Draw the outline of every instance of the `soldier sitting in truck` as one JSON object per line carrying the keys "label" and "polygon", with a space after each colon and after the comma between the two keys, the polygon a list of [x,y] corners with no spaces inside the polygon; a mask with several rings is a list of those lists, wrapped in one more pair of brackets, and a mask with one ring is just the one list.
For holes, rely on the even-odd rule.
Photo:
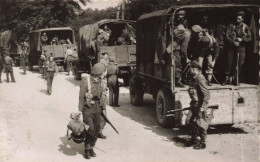
{"label": "soldier sitting in truck", "polygon": [[42,45],[43,46],[47,45],[48,37],[46,33],[47,32],[44,32],[41,37],[41,41]]}

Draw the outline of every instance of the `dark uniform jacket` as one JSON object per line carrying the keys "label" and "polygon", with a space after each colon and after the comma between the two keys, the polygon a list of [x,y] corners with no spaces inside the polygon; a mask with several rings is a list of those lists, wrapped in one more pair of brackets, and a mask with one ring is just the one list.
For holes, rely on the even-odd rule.
{"label": "dark uniform jacket", "polygon": [[[99,78],[94,78],[90,76],[91,88],[91,93],[93,96],[92,100],[101,100],[103,91],[102,82],[103,81]],[[80,85],[79,99],[79,103],[78,105],[79,111],[82,111],[84,106],[85,106],[84,104],[86,101],[85,94],[89,92],[88,81],[88,79],[84,78],[86,79],[83,79]]]}
{"label": "dark uniform jacket", "polygon": [[[207,108],[206,107],[208,103],[209,97],[210,99],[210,94],[208,89],[207,86],[207,82],[205,78],[202,74],[200,74],[194,77],[193,78],[192,83],[191,81],[190,89],[193,89],[197,92],[193,94],[190,94],[192,99],[198,100],[197,113],[199,113],[201,107]],[[198,95],[196,96],[191,96],[193,95]]]}

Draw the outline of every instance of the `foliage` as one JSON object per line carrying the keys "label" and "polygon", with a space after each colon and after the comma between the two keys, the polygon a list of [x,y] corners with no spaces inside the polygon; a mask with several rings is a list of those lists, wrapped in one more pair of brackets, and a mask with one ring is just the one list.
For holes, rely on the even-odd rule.
{"label": "foliage", "polygon": [[[29,32],[36,29],[42,28],[53,27],[64,26],[72,19],[78,16],[82,11],[79,4],[73,0],[15,0],[11,1],[3,0],[1,2],[1,6],[0,15],[1,13],[0,21],[5,23],[0,23],[0,30],[12,30],[15,36],[12,38],[18,38],[23,40],[27,37]],[[79,0],[85,5],[90,0]]]}

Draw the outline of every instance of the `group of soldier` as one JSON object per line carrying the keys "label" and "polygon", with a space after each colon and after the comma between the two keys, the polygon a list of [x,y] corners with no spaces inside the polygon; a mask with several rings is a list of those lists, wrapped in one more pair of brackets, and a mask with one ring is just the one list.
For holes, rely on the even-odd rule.
{"label": "group of soldier", "polygon": [[85,135],[85,158],[89,159],[96,156],[96,155],[93,149],[98,138],[105,139],[107,137],[102,134],[106,121],[101,115],[104,110],[106,115],[106,109],[107,89],[109,89],[109,102],[110,106],[119,107],[118,103],[119,91],[119,84],[118,80],[119,70],[117,66],[113,57],[109,57],[107,53],[103,53],[100,62],[94,65],[91,70],[91,74],[84,79],[82,81],[80,85],[79,102],[78,106],[83,115],[83,122],[89,126],[88,130],[86,130]]}
{"label": "group of soldier", "polygon": [[[191,31],[188,27],[188,22],[186,18],[186,11],[181,10],[177,12],[177,17],[173,23],[171,21],[169,24],[173,26],[172,30],[173,36],[173,42],[168,45],[167,49],[167,53],[171,54],[173,52],[174,57],[175,61],[176,86],[180,87],[184,87],[182,80],[183,74],[187,68],[186,68],[189,64],[190,60],[194,60],[198,61],[206,77],[208,86],[211,86],[211,82],[214,75],[214,68],[217,61],[219,54],[223,55],[223,49],[225,45],[227,47],[226,58],[225,62],[221,62],[221,66],[224,66],[225,68],[224,72],[225,76],[222,83],[223,85],[230,84],[235,75],[236,76],[240,76],[241,70],[244,63],[245,55],[245,46],[247,42],[251,41],[251,33],[249,28],[244,22],[245,12],[241,11],[236,13],[236,23],[231,23],[228,27],[218,24],[214,27],[209,21],[209,16],[205,13],[201,21],[191,27]],[[206,60],[206,66],[204,69],[204,60]],[[236,85],[239,81],[237,78]]]}

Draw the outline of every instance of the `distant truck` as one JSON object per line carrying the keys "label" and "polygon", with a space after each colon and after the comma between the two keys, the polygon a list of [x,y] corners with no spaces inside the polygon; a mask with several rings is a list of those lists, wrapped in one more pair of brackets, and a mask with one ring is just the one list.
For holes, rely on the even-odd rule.
{"label": "distant truck", "polygon": [[[135,63],[136,46],[134,43],[130,43],[122,45],[118,45],[116,42],[118,38],[122,33],[123,30],[135,37],[135,21],[122,20],[110,19],[105,19],[89,25],[86,25],[80,28],[79,33],[80,38],[79,43],[79,60],[74,68],[74,76],[76,80],[81,79],[81,73],[90,73],[92,67],[95,63],[99,62],[102,54],[107,52],[110,57],[114,57],[116,62],[117,63],[121,73],[120,78],[123,78],[125,84],[128,85],[129,83],[130,73],[131,69],[135,67],[136,61]],[[109,39],[106,44],[102,45],[97,43],[98,39],[98,35],[100,34],[100,30],[110,33]],[[107,29],[108,31],[104,31]]]}
{"label": "distant truck", "polygon": [[12,39],[11,39],[13,35],[12,36],[12,32],[11,30],[7,30],[0,33],[0,48],[1,52],[2,52],[6,50],[10,52],[10,57],[13,58],[14,61],[16,65],[19,65],[20,56],[19,54],[21,50],[21,45],[17,42],[19,41],[16,41]]}
{"label": "distant truck", "polygon": [[[70,45],[71,49],[77,52],[77,47],[76,45],[74,32],[71,28],[67,27],[59,27],[55,28],[48,28],[35,30],[29,33],[30,42],[29,44],[30,46],[29,63],[29,70],[33,70],[33,66],[35,65],[39,65],[40,57],[43,52],[47,57],[51,55],[52,54],[54,58],[54,60],[57,64],[59,66],[65,66],[64,62],[66,50],[68,49],[68,45]],[[41,37],[45,32],[48,39],[44,44],[41,38]]]}
{"label": "distant truck", "polygon": [[[234,4],[216,4],[212,5],[198,5],[174,6],[168,9],[158,11],[140,16],[137,22],[137,42],[136,46],[137,50],[136,58],[137,64],[130,81],[130,99],[132,104],[137,106],[143,104],[143,97],[145,93],[151,94],[156,101],[156,112],[158,124],[164,127],[177,127],[185,125],[191,114],[190,110],[180,111],[168,116],[167,112],[174,110],[186,108],[190,107],[190,98],[187,91],[189,86],[183,88],[175,87],[175,72],[174,57],[168,57],[169,59],[164,65],[163,61],[167,46],[173,39],[173,34],[171,29],[174,23],[174,19],[179,10],[185,10],[187,14],[187,20],[190,26],[197,24],[202,13],[207,13],[212,20],[216,23],[227,25],[235,19],[236,12],[241,11],[246,11],[245,23],[250,27],[252,35],[252,41],[247,44],[246,53],[246,60],[244,68],[245,80],[237,86],[233,85],[229,85],[223,86],[219,84],[214,84],[208,87],[210,91],[210,96],[209,105],[218,105],[218,109],[208,109],[209,116],[213,117],[210,124],[212,125],[223,124],[231,125],[236,123],[251,122],[257,122],[259,114],[259,40],[258,32],[259,30],[259,6],[254,5]],[[225,51],[221,57],[226,56]],[[223,61],[220,66],[225,66]],[[169,56],[174,55],[171,52]],[[171,20],[171,25],[168,24]]]}

